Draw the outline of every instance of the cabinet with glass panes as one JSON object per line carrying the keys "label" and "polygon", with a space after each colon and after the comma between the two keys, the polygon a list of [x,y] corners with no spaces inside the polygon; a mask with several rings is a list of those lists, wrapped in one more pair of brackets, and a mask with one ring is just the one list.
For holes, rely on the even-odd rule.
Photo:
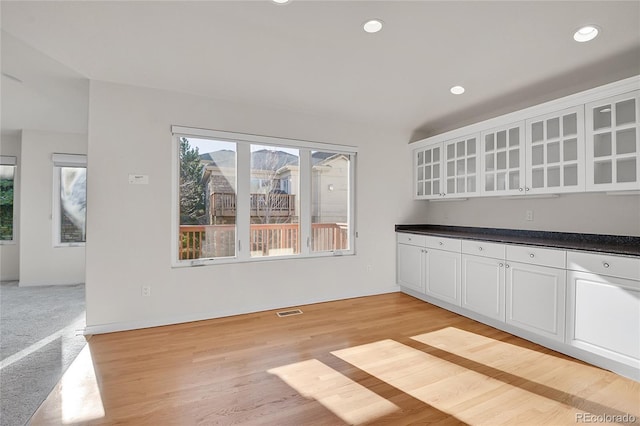
{"label": "cabinet with glass panes", "polygon": [[522,122],[511,124],[482,132],[481,138],[482,142],[482,174],[483,180],[482,195],[514,195],[529,191],[525,184],[524,161],[525,156],[524,143],[524,127]]}
{"label": "cabinet with glass panes", "polygon": [[476,196],[511,196],[570,193],[593,191],[607,192],[622,191],[637,193],[640,188],[640,92],[637,88],[640,82],[640,75],[475,124],[418,142],[414,151],[414,199],[466,198]]}
{"label": "cabinet with glass panes", "polygon": [[640,91],[634,91],[585,104],[586,126],[586,190],[591,191],[634,190],[640,189],[640,179],[639,175],[640,163],[640,107],[639,103]]}
{"label": "cabinet with glass panes", "polygon": [[475,134],[450,140],[445,142],[435,143],[424,148],[419,149],[414,152],[416,179],[415,197],[423,199],[452,198],[461,198],[479,195],[479,169],[478,165],[479,135]]}
{"label": "cabinet with glass panes", "polygon": [[584,152],[584,107],[581,105],[526,120],[526,177],[527,187],[531,194],[548,193],[581,192],[585,189]]}
{"label": "cabinet with glass panes", "polygon": [[420,199],[438,198],[443,196],[441,181],[441,157],[442,143],[437,144],[414,150],[415,172],[415,180],[414,197]]}

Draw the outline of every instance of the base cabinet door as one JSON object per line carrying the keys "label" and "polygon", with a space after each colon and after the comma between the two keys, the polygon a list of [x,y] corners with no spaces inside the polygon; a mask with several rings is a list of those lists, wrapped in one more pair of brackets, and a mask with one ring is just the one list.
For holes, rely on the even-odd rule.
{"label": "base cabinet door", "polygon": [[461,306],[488,317],[505,322],[505,261],[501,260],[471,255],[462,255],[461,292]]}
{"label": "base cabinet door", "polygon": [[424,249],[420,247],[406,244],[397,244],[397,284],[424,293],[423,278],[423,265]]}
{"label": "base cabinet door", "polygon": [[569,288],[567,320],[567,343],[635,367],[640,369],[640,281],[598,275],[584,272],[570,271],[568,281]]}
{"label": "base cabinet door", "polygon": [[515,262],[509,262],[505,265],[506,271],[506,322],[523,329],[559,341],[564,341],[565,328],[566,270]]}
{"label": "base cabinet door", "polygon": [[426,249],[425,276],[425,286],[426,294],[455,305],[460,306],[461,297],[460,286],[461,288],[460,267],[461,253],[430,249]]}

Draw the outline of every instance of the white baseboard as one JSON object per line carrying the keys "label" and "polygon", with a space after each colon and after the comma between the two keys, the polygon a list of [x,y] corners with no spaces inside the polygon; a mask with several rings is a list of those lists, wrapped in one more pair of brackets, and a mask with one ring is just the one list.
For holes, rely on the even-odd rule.
{"label": "white baseboard", "polygon": [[87,325],[84,330],[84,335],[100,334],[163,326],[219,318],[250,313],[302,306],[312,304],[361,297],[391,293],[400,291],[400,287],[395,285],[390,287],[364,293],[346,292],[342,294],[328,297],[310,300],[296,300],[284,301],[276,305],[267,305],[248,307],[241,309],[228,309],[210,312],[202,312],[169,317],[145,319],[93,325]]}

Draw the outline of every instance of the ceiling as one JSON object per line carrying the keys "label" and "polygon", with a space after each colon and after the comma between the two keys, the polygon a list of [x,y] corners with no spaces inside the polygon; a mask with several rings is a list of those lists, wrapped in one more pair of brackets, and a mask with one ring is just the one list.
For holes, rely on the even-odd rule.
{"label": "ceiling", "polygon": [[[296,110],[325,117],[411,131],[416,139],[640,73],[640,2],[636,1],[508,1],[327,1],[293,0],[288,5],[278,5],[268,0],[236,1],[44,1],[1,1],[2,31],[68,68],[72,72],[86,78],[182,92],[262,106]],[[577,43],[571,38],[576,29],[585,24],[599,25],[602,35],[589,43]],[[369,18],[380,18],[385,26],[378,34],[365,34],[361,25]],[[463,85],[467,92],[456,97],[449,92],[450,86]],[[2,71],[12,65],[3,52]],[[7,78],[3,78],[3,105],[7,105],[4,94]]]}

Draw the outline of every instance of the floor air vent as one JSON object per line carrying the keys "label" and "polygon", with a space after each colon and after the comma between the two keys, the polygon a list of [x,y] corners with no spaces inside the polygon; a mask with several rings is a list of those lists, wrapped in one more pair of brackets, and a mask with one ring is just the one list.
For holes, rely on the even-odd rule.
{"label": "floor air vent", "polygon": [[299,309],[293,309],[295,310],[291,310],[279,312],[277,314],[278,317],[283,317],[287,316],[298,315],[304,313]]}

